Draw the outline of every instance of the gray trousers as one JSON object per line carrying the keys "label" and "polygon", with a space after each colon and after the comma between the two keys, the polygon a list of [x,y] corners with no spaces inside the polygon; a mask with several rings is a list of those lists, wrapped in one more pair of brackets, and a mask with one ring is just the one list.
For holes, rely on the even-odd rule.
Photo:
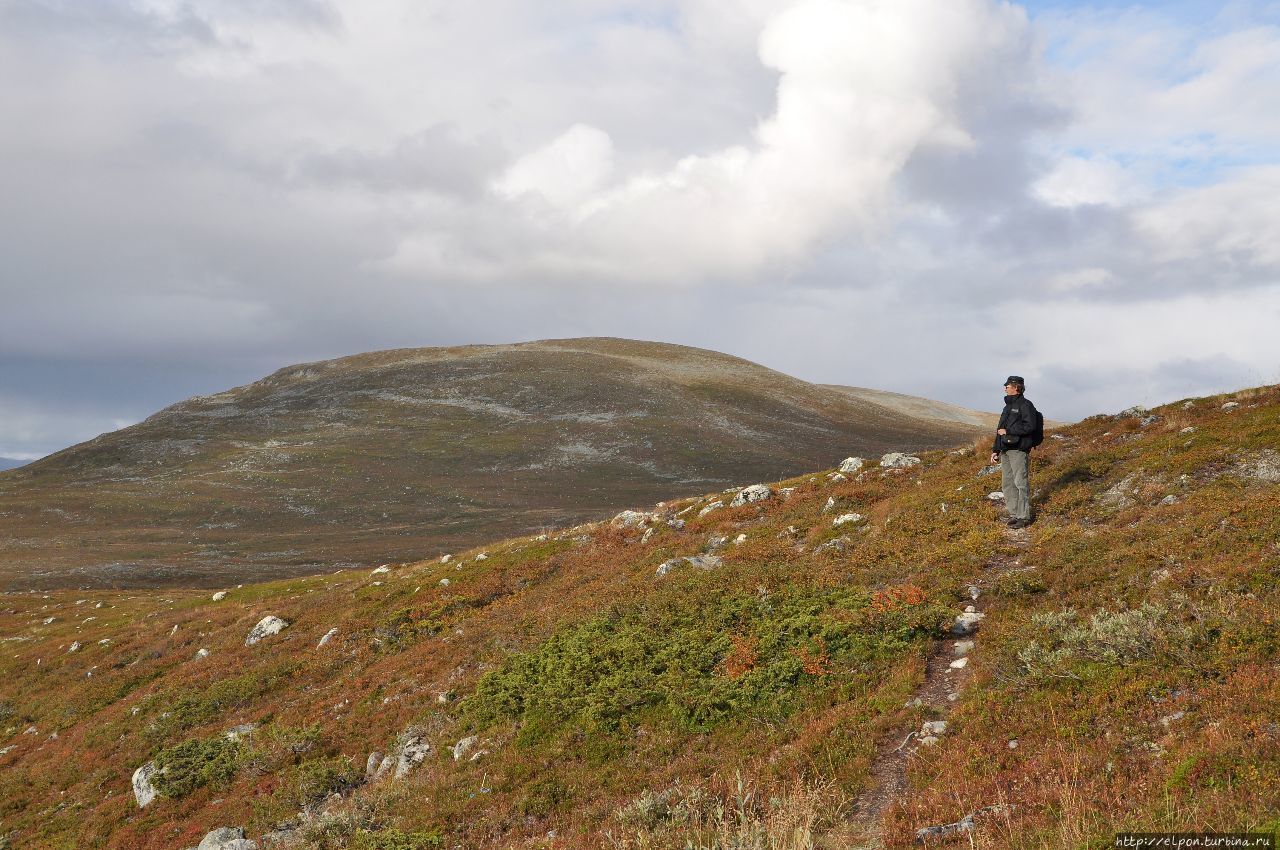
{"label": "gray trousers", "polygon": [[1000,455],[1002,478],[1002,488],[1005,498],[1006,510],[1011,518],[1027,520],[1031,519],[1028,471],[1029,452],[1017,450],[1004,450]]}

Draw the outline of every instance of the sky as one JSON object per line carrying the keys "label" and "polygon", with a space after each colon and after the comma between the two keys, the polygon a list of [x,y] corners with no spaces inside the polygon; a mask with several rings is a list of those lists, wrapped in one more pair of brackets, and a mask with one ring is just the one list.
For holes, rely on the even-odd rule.
{"label": "sky", "polygon": [[0,457],[31,459],[137,421],[177,400],[250,382],[285,365],[380,349],[600,335],[666,341],[728,352],[810,381],[881,388],[995,411],[1006,375],[1023,374],[1029,395],[1050,419],[1067,420],[1280,380],[1280,3],[942,0],[476,0],[0,0]]}

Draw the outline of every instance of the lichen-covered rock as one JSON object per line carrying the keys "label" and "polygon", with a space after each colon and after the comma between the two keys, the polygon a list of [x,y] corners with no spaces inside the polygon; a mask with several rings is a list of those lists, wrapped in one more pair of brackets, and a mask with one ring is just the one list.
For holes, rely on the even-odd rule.
{"label": "lichen-covered rock", "polygon": [[730,504],[731,507],[739,507],[743,505],[765,500],[769,499],[773,496],[773,492],[766,484],[755,484],[744,488],[739,491]]}
{"label": "lichen-covered rock", "polygon": [[834,497],[829,497],[822,510],[823,514],[829,512],[836,507],[836,502]]}
{"label": "lichen-covered rock", "polygon": [[993,491],[988,494],[986,498],[991,501],[996,502],[1003,502],[1005,499],[1005,494],[1001,491]]}
{"label": "lichen-covered rock", "polygon": [[676,568],[686,563],[698,569],[709,571],[722,566],[723,560],[719,556],[712,554],[700,554],[700,555],[676,558],[666,561],[657,568],[656,575],[662,577],[667,575]]}
{"label": "lichen-covered rock", "polygon": [[847,513],[836,517],[833,521],[833,526],[840,526],[846,524],[859,522],[864,518],[861,514],[855,513]]}
{"label": "lichen-covered rock", "polygon": [[212,601],[216,602],[224,600],[227,597],[228,593],[227,591],[217,591],[212,596]]}
{"label": "lichen-covered rock", "polygon": [[452,754],[454,761],[459,761],[464,757],[478,744],[479,740],[478,736],[473,735],[459,740],[451,749]]}
{"label": "lichen-covered rock", "polygon": [[157,774],[156,765],[151,761],[135,770],[132,776],[132,788],[139,808],[144,808],[152,802],[159,793],[154,786],[152,781]]}
{"label": "lichen-covered rock", "polygon": [[698,512],[698,516],[700,517],[704,516],[713,511],[724,507],[723,501],[719,501],[717,500],[705,506]]}
{"label": "lichen-covered rock", "polygon": [[412,726],[400,734],[397,744],[397,755],[395,771],[395,778],[400,779],[425,760],[431,748],[427,740],[426,731],[420,727]]}
{"label": "lichen-covered rock", "polygon": [[922,461],[919,457],[912,456],[901,452],[891,452],[882,456],[880,463],[881,468],[905,468],[920,465]]}
{"label": "lichen-covered rock", "polygon": [[957,616],[951,628],[952,634],[958,636],[966,636],[975,633],[978,629],[979,624],[985,615],[979,612],[965,612]]}
{"label": "lichen-covered rock", "polygon": [[288,622],[274,615],[268,615],[256,624],[245,639],[245,646],[254,645],[269,636],[276,635],[289,626]]}
{"label": "lichen-covered rock", "polygon": [[644,526],[655,518],[654,514],[629,510],[625,510],[615,515],[610,524],[617,528],[639,528]]}
{"label": "lichen-covered rock", "polygon": [[865,462],[863,458],[859,457],[848,457],[842,461],[838,468],[838,471],[845,474],[852,474],[862,469]]}
{"label": "lichen-covered rock", "polygon": [[222,827],[207,833],[198,846],[197,850],[258,850],[257,842],[247,839],[243,827]]}
{"label": "lichen-covered rock", "polygon": [[818,546],[813,550],[815,554],[826,552],[845,552],[848,548],[850,541],[849,537],[841,536],[828,541]]}

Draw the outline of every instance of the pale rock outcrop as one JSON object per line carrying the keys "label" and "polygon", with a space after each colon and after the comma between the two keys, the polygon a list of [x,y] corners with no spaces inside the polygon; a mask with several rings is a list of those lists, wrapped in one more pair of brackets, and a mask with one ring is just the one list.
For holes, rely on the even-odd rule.
{"label": "pale rock outcrop", "polygon": [[1005,498],[1003,491],[993,491],[988,494],[986,498],[991,501],[996,502],[1003,502]]}
{"label": "pale rock outcrop", "polygon": [[381,751],[372,751],[367,757],[364,775],[366,782],[373,780],[377,774],[379,768],[382,763],[385,756]]}
{"label": "pale rock outcrop", "polygon": [[159,794],[152,781],[157,774],[157,768],[153,762],[149,762],[136,769],[132,776],[132,787],[138,807],[143,809],[152,802]]}
{"label": "pale rock outcrop", "polygon": [[833,526],[840,526],[846,524],[859,522],[864,518],[861,514],[855,513],[847,513],[836,517],[833,521]]}
{"label": "pale rock outcrop", "polygon": [[201,648],[197,650],[195,657],[197,659],[201,659],[209,657],[210,651],[206,648]]}
{"label": "pale rock outcrop", "polygon": [[920,458],[900,452],[893,452],[883,455],[880,461],[881,468],[905,468],[920,465],[922,462]]}
{"label": "pale rock outcrop", "polygon": [[654,514],[629,510],[624,510],[613,517],[610,524],[616,528],[626,529],[643,527],[655,518]]}
{"label": "pale rock outcrop", "polygon": [[641,544],[647,544],[654,534],[656,528],[652,527],[648,527],[644,533],[641,538]]}
{"label": "pale rock outcrop", "polygon": [[665,562],[656,569],[656,576],[662,577],[667,575],[676,568],[686,563],[698,569],[709,571],[722,566],[723,560],[719,556],[712,554],[701,554],[694,556],[678,557]]}
{"label": "pale rock outcrop", "polygon": [[756,502],[770,499],[773,495],[773,491],[765,484],[754,484],[740,490],[731,502],[729,507],[737,507]]}
{"label": "pale rock outcrop", "polygon": [[837,472],[829,474],[827,477],[829,482],[834,484],[848,481],[848,478],[844,474]]}
{"label": "pale rock outcrop", "polygon": [[723,501],[717,500],[703,507],[698,513],[698,517],[702,517],[713,511],[724,507]]}
{"label": "pale rock outcrop", "polygon": [[846,552],[850,543],[850,538],[845,536],[841,536],[828,541],[818,546],[814,550],[815,554],[826,552]]}
{"label": "pale rock outcrop", "polygon": [[228,593],[227,591],[218,591],[213,594],[211,598],[213,602],[218,602],[223,600],[227,597]]}
{"label": "pale rock outcrop", "polygon": [[865,462],[863,458],[857,457],[849,457],[842,461],[838,468],[839,473],[850,474],[857,472],[863,468]]}
{"label": "pale rock outcrop", "polygon": [[425,760],[429,753],[431,748],[426,736],[426,731],[420,727],[412,726],[400,734],[397,744],[397,754],[394,778],[401,779]]}
{"label": "pale rock outcrop", "polygon": [[835,508],[836,504],[834,497],[829,497],[822,510],[823,513],[827,513]]}
{"label": "pale rock outcrop", "polygon": [[317,649],[323,647],[333,639],[338,633],[338,629],[335,627],[327,631],[325,635],[320,640],[317,645]]}
{"label": "pale rock outcrop", "polygon": [[453,760],[458,761],[465,757],[468,753],[472,751],[479,742],[479,737],[473,735],[459,740],[451,749]]}
{"label": "pale rock outcrop", "polygon": [[246,838],[244,829],[240,827],[222,827],[207,833],[195,850],[258,850],[258,843]]}
{"label": "pale rock outcrop", "polygon": [[245,639],[245,646],[254,645],[269,636],[276,635],[289,626],[288,622],[274,615],[268,615],[256,624]]}
{"label": "pale rock outcrop", "polygon": [[1230,401],[1225,403],[1220,407],[1224,411],[1231,411],[1239,407],[1239,402]]}

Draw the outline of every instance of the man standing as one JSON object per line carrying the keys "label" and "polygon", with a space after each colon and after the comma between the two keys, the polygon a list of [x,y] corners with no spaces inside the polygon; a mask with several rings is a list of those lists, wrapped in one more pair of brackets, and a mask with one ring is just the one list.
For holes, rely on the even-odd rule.
{"label": "man standing", "polygon": [[1028,473],[1030,451],[1035,444],[1034,436],[1038,429],[1039,418],[1035,406],[1024,396],[1025,382],[1021,376],[1008,376],[1005,385],[1004,407],[999,420],[991,456],[991,463],[1001,463],[1002,487],[1009,516],[1008,525],[1016,529],[1026,528],[1032,522]]}

